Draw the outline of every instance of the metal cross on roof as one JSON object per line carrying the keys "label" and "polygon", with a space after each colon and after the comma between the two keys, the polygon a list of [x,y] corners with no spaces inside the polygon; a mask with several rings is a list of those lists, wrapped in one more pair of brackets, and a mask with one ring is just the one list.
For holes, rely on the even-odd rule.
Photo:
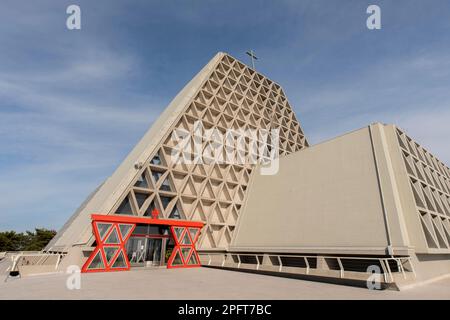
{"label": "metal cross on roof", "polygon": [[249,50],[251,51],[248,51],[245,53],[251,57],[252,66],[253,70],[257,70],[255,68],[255,60],[257,60],[258,59],[253,51],[254,50]]}

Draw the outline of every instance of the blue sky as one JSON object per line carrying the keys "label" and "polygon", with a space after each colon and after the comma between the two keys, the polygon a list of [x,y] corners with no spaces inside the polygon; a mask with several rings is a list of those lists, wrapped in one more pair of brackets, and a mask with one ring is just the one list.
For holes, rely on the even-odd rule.
{"label": "blue sky", "polygon": [[[397,124],[446,163],[450,165],[450,2],[446,0],[420,0],[370,1],[359,0],[235,1],[195,0],[165,1],[74,1],[41,1],[5,0],[1,2],[0,23],[0,231],[12,229],[20,231],[36,227],[59,228],[91,191],[110,175],[180,89],[219,51],[225,51],[246,62],[245,50],[254,49],[259,57],[257,69],[283,86],[311,143],[316,143],[376,121]],[[82,30],[69,32],[66,27],[66,7],[78,3],[82,12]],[[368,4],[378,4],[382,11],[382,30],[369,31],[366,26]]]}

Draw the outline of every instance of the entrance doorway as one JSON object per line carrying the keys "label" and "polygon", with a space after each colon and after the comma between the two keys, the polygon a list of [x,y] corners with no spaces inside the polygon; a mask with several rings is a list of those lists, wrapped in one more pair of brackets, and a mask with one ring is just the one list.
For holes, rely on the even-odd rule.
{"label": "entrance doorway", "polygon": [[133,236],[128,240],[126,248],[128,259],[129,259],[131,266],[160,266],[165,264],[165,250],[163,250],[163,245],[167,240],[164,238],[153,238],[137,236]]}
{"label": "entrance doorway", "polygon": [[166,252],[170,238],[170,234],[168,228],[166,227],[147,225],[137,225],[131,236],[127,242],[126,245],[127,256],[130,262],[131,266],[136,266],[157,267],[167,265]]}
{"label": "entrance doorway", "polygon": [[147,241],[147,248],[146,257],[147,261],[151,263],[154,266],[160,266],[162,261],[162,242],[166,240],[162,238],[148,238]]}
{"label": "entrance doorway", "polygon": [[167,268],[179,268],[200,267],[200,261],[195,249],[195,244],[199,236],[201,228],[205,226],[203,222],[188,221],[173,219],[161,219],[142,217],[96,214],[91,214],[93,233],[95,237],[94,249],[82,267],[82,272],[105,272],[129,270],[131,266],[167,266]]}

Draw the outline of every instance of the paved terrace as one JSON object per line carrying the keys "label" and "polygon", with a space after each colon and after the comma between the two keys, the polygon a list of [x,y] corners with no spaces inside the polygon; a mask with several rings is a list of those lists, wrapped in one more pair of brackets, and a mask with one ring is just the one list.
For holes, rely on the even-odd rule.
{"label": "paved terrace", "polygon": [[66,285],[67,274],[50,274],[17,279],[10,278],[5,282],[5,274],[2,273],[3,278],[0,283],[0,299],[450,299],[450,278],[429,284],[399,292],[390,290],[374,291],[362,288],[285,278],[206,268],[195,268],[191,269],[137,269],[126,272],[81,274],[81,290],[67,290]]}

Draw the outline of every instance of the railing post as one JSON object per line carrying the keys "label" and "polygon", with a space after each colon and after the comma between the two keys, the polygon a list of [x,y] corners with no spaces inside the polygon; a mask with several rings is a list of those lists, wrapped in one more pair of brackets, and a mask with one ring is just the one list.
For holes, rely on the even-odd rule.
{"label": "railing post", "polygon": [[390,268],[389,261],[386,261],[386,265],[391,281],[391,283],[394,282],[394,279]]}
{"label": "railing post", "polygon": [[306,274],[308,275],[310,271],[310,267],[309,262],[307,258],[308,257],[303,257],[306,265]]}
{"label": "railing post", "polygon": [[57,270],[61,259],[61,255],[58,255],[57,261],[55,266],[55,270]]}
{"label": "railing post", "polygon": [[283,265],[282,262],[281,258],[278,254],[277,258],[278,256],[279,266],[279,272],[283,271],[282,270]]}
{"label": "railing post", "polygon": [[412,262],[410,257],[407,258],[408,261],[414,276],[415,279],[417,276]]}
{"label": "railing post", "polygon": [[385,281],[386,282],[388,282],[387,275],[388,272],[386,268],[384,259],[379,259],[380,264],[382,268]]}
{"label": "railing post", "polygon": [[340,269],[340,277],[343,278],[344,278],[344,269],[340,258],[338,256],[337,259]]}
{"label": "railing post", "polygon": [[18,268],[17,265],[22,255],[21,253],[18,254],[14,256],[15,257],[11,259],[13,259],[13,263],[11,269],[11,271],[15,271],[16,268]]}
{"label": "railing post", "polygon": [[401,271],[404,278],[405,279],[407,278],[402,264],[400,258],[397,258],[396,261],[397,261],[397,265],[400,270]]}

